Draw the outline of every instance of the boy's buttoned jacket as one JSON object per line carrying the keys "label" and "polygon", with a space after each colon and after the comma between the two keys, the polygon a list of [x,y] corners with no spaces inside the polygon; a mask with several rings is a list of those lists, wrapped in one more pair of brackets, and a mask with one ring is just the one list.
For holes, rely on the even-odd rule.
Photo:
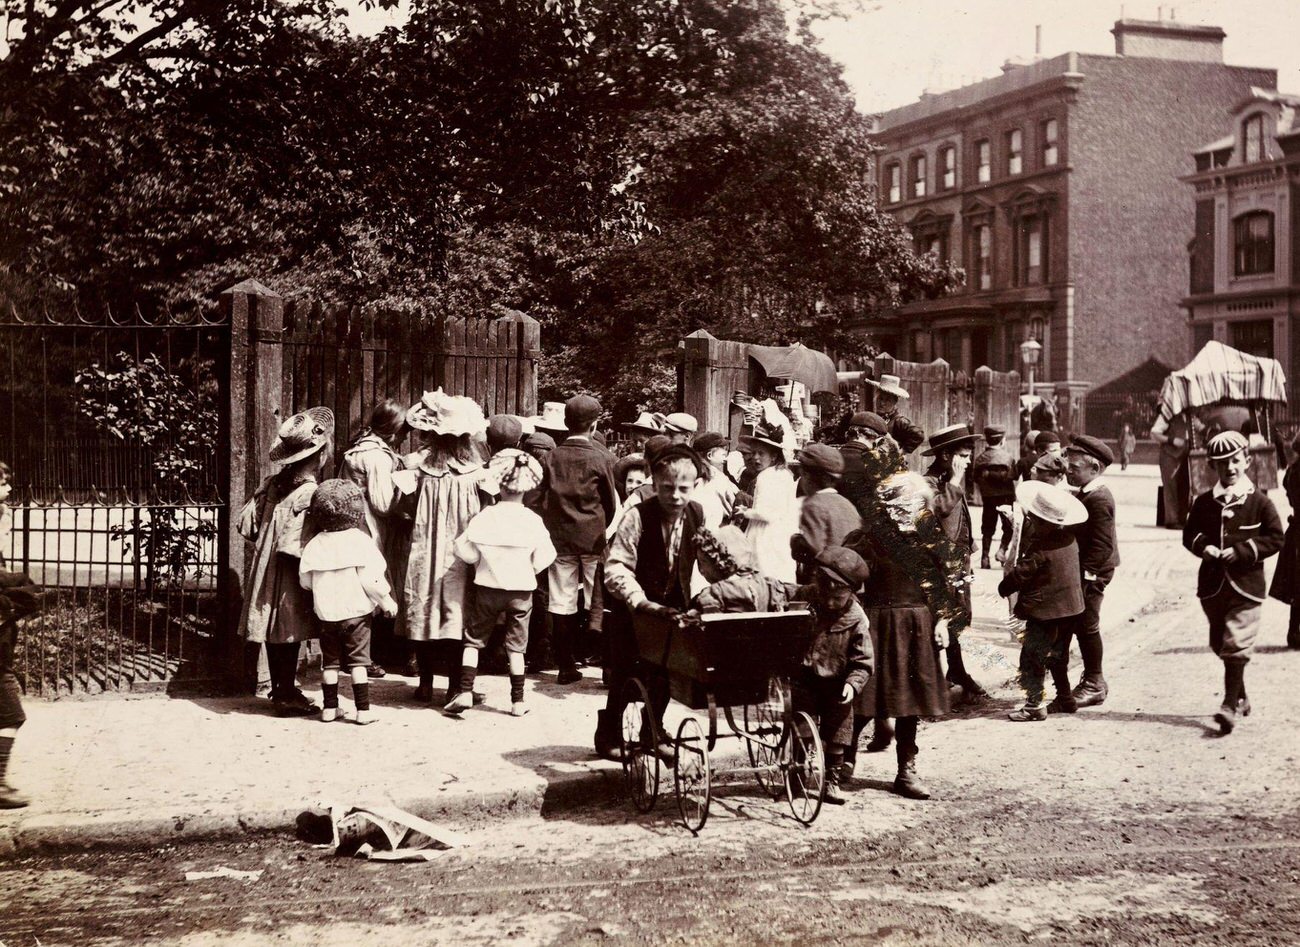
{"label": "boy's buttoned jacket", "polygon": [[[1284,536],[1279,516],[1271,500],[1252,486],[1244,495],[1235,496],[1218,488],[1201,494],[1193,503],[1183,533],[1184,546],[1202,559],[1198,575],[1197,597],[1208,598],[1229,587],[1249,599],[1262,602],[1265,596],[1264,559],[1278,552],[1282,545]],[[1204,549],[1211,545],[1235,551],[1237,558],[1231,565],[1216,559],[1204,558]]]}

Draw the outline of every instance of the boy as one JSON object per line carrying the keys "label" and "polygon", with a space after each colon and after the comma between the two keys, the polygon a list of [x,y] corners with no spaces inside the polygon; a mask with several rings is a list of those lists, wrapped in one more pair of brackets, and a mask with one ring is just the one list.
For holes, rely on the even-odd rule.
{"label": "boy", "polygon": [[[1017,562],[997,587],[1003,598],[1017,593],[1014,614],[1027,622],[1020,655],[1020,682],[1027,696],[1023,705],[1008,715],[1013,722],[1045,721],[1049,712],[1074,713],[1077,708],[1071,692],[1067,670],[1069,637],[1078,616],[1084,609],[1077,544],[1073,535],[1067,528],[1086,521],[1087,513],[1082,504],[1062,488],[1032,481],[1018,485],[1016,495],[1025,514]],[[1043,707],[1044,675],[1050,667],[1057,696],[1049,707]]]}
{"label": "boy", "polygon": [[355,722],[361,726],[375,722],[370,706],[368,670],[370,666],[371,618],[377,607],[390,619],[398,612],[386,574],[386,563],[373,538],[364,531],[364,503],[361,488],[350,481],[334,479],[323,482],[310,498],[309,515],[318,533],[304,545],[299,565],[300,586],[311,593],[314,611],[321,624],[323,706],[319,718],[326,723],[338,719],[339,669],[344,665],[350,671],[355,707]]}
{"label": "boy", "polygon": [[786,610],[787,590],[784,582],[761,575],[757,570],[753,545],[739,527],[728,525],[715,530],[700,528],[695,535],[697,568],[701,577],[709,584],[692,599],[691,608],[702,613],[772,612]]}
{"label": "boy", "polygon": [[618,508],[613,455],[592,440],[602,408],[598,400],[586,395],[577,395],[564,404],[564,421],[570,436],[547,455],[543,463],[544,474],[542,518],[558,553],[548,573],[549,610],[552,621],[552,649],[558,668],[558,683],[566,685],[582,680],[574,650],[584,624],[578,608],[580,591],[589,609],[592,605],[598,564],[606,546],[606,530]]}
{"label": "boy", "polygon": [[[690,499],[702,473],[702,463],[691,449],[683,445],[670,445],[658,451],[651,464],[654,497],[627,508],[612,539],[605,564],[605,585],[611,603],[611,619],[607,627],[607,664],[610,674],[607,708],[599,713],[594,745],[599,755],[617,759],[622,715],[625,704],[624,686],[637,665],[637,648],[632,626],[632,613],[641,612],[672,618],[684,611],[691,598],[691,587],[696,557],[696,534],[703,524],[703,509]],[[666,687],[657,686],[651,695],[655,713],[661,718],[667,703]]]}
{"label": "boy", "polygon": [[868,577],[867,565],[857,553],[837,544],[820,551],[815,558],[816,571],[811,584],[790,588],[789,599],[809,602],[816,617],[817,634],[806,653],[800,673],[792,681],[795,710],[809,710],[818,720],[826,758],[825,802],[839,806],[846,802],[840,784],[845,751],[853,737],[853,702],[866,685],[872,673],[872,656],[867,617],[854,595]]}
{"label": "boy", "polygon": [[798,486],[802,495],[798,531],[791,539],[791,551],[799,565],[800,579],[810,581],[816,570],[813,560],[823,549],[842,545],[844,537],[861,526],[861,518],[854,504],[839,494],[836,488],[845,468],[844,456],[839,451],[827,445],[814,443],[800,449],[796,458],[801,470]]}
{"label": "boy", "polygon": [[1251,707],[1244,686],[1244,670],[1253,650],[1265,591],[1263,560],[1280,551],[1284,536],[1277,510],[1267,496],[1256,489],[1246,473],[1249,462],[1247,437],[1236,431],[1225,431],[1210,439],[1206,454],[1219,482],[1193,502],[1183,532],[1183,546],[1202,559],[1198,575],[1197,594],[1209,622],[1210,647],[1224,663],[1225,687],[1223,703],[1214,717],[1223,736],[1232,733],[1239,715],[1248,717]]}
{"label": "boy", "polygon": [[555,559],[555,549],[540,517],[525,506],[522,498],[542,480],[542,466],[528,454],[516,449],[503,449],[492,458],[489,467],[499,483],[499,501],[477,513],[454,545],[455,556],[475,568],[474,588],[465,629],[459,690],[444,709],[455,716],[472,706],[471,693],[476,674],[479,651],[486,646],[500,616],[506,615],[504,645],[508,655],[512,716],[520,717],[528,713],[524,701],[525,656],[529,638],[529,625],[538,573],[545,573]]}
{"label": "boy", "polygon": [[1088,519],[1074,528],[1079,547],[1085,606],[1075,631],[1084,665],[1083,677],[1072,693],[1079,707],[1098,706],[1108,697],[1108,687],[1103,674],[1103,645],[1100,630],[1100,613],[1105,591],[1120,562],[1117,545],[1114,497],[1101,474],[1115,460],[1110,448],[1099,439],[1085,435],[1074,435],[1066,451],[1068,483],[1078,490],[1078,497],[1088,513]]}
{"label": "boy", "polygon": [[1009,543],[1012,525],[1009,516],[999,511],[1004,507],[1009,507],[1015,500],[1015,462],[1004,446],[1005,429],[995,426],[984,427],[986,449],[976,456],[972,464],[973,478],[982,498],[981,531],[981,569],[991,569],[991,545],[1000,521],[1002,528],[1002,537],[998,557],[1004,556]]}

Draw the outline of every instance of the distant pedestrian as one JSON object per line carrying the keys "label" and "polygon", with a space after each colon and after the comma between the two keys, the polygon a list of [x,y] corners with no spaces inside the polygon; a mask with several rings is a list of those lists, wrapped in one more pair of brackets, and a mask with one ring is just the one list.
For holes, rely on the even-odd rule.
{"label": "distant pedestrian", "polygon": [[1137,448],[1137,441],[1131,423],[1125,423],[1119,438],[1119,458],[1121,471],[1126,471],[1127,467],[1132,460]]}
{"label": "distant pedestrian", "polygon": [[463,641],[464,610],[468,584],[468,569],[453,553],[453,543],[484,504],[485,468],[473,439],[484,434],[487,423],[480,406],[468,397],[447,395],[440,389],[426,393],[407,413],[407,423],[419,434],[422,445],[408,474],[415,499],[411,546],[397,633],[410,640],[415,650],[418,670],[417,702],[432,702],[434,673],[448,674],[448,697],[454,696],[458,681],[458,658]]}
{"label": "distant pedestrian", "polygon": [[527,651],[530,617],[539,573],[544,575],[556,558],[556,550],[540,516],[523,506],[523,496],[542,481],[543,469],[535,459],[518,449],[504,449],[492,457],[489,470],[498,482],[499,502],[478,512],[455,543],[455,555],[474,569],[473,592],[465,625],[465,644],[461,655],[459,688],[444,709],[455,715],[469,708],[481,649],[485,648],[500,619],[504,618],[512,716],[522,716],[528,711],[524,701],[525,655]]}
{"label": "distant pedestrian", "polygon": [[313,494],[309,509],[315,534],[304,546],[299,566],[300,584],[312,594],[313,609],[320,622],[323,700],[321,721],[332,722],[339,716],[339,668],[347,669],[351,678],[356,724],[366,725],[375,720],[370,704],[368,671],[371,665],[371,620],[376,609],[391,619],[398,611],[386,573],[386,564],[372,536],[364,531],[364,498],[360,487],[350,481],[339,479],[324,481]]}
{"label": "distant pedestrian", "polygon": [[[1000,596],[1016,595],[1015,615],[1026,622],[1020,657],[1020,683],[1025,692],[1025,703],[1008,716],[1015,722],[1043,721],[1049,712],[1072,713],[1077,709],[1070,687],[1067,669],[1069,642],[1074,623],[1084,607],[1079,570],[1078,546],[1068,527],[1084,522],[1088,515],[1082,504],[1061,487],[1030,481],[1017,487],[1017,499],[1025,514],[1017,561],[997,586]],[[1050,669],[1057,694],[1049,707],[1044,705],[1044,676]]]}
{"label": "distant pedestrian", "polygon": [[239,514],[237,528],[241,536],[255,545],[247,590],[239,623],[240,633],[248,642],[265,644],[271,680],[271,700],[278,716],[299,716],[317,713],[320,708],[297,687],[296,676],[301,643],[319,636],[319,623],[314,613],[310,594],[300,585],[298,573],[305,538],[304,533],[308,509],[330,455],[334,416],[329,409],[315,406],[284,421],[269,452],[269,460],[282,465],[280,471],[265,480]]}
{"label": "distant pedestrian", "polygon": [[991,545],[999,523],[1003,529],[998,555],[1001,559],[1009,544],[1012,525],[1009,514],[1002,511],[1015,501],[1015,461],[1004,446],[1005,430],[994,425],[984,428],[985,449],[975,457],[972,466],[973,479],[980,492],[982,502],[981,523],[981,569],[991,569]]}
{"label": "distant pedestrian", "polygon": [[1239,716],[1249,716],[1251,708],[1244,681],[1244,670],[1253,653],[1265,591],[1263,561],[1281,549],[1284,539],[1281,523],[1272,501],[1248,478],[1249,448],[1247,437],[1236,431],[1224,431],[1209,440],[1206,457],[1217,475],[1217,485],[1195,498],[1183,530],[1183,545],[1202,560],[1198,574],[1197,594],[1209,622],[1210,646],[1224,664],[1224,700],[1215,717],[1222,735],[1232,733]]}
{"label": "distant pedestrian", "polygon": [[599,401],[587,395],[577,395],[563,405],[564,424],[570,433],[566,440],[545,458],[542,516],[558,554],[548,573],[549,609],[552,625],[552,650],[558,669],[557,682],[566,685],[582,680],[577,664],[580,633],[586,624],[579,612],[580,598],[591,609],[601,560],[605,550],[607,530],[620,506],[614,476],[615,458],[591,440],[602,410]]}

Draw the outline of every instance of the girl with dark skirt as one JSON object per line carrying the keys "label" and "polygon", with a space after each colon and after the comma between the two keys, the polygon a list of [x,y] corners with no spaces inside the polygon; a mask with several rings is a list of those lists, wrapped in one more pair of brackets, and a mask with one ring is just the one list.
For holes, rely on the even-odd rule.
{"label": "girl with dark skirt", "polygon": [[[911,799],[929,799],[930,793],[916,775],[918,718],[943,716],[949,711],[948,688],[940,656],[947,644],[949,622],[963,615],[962,596],[953,583],[963,577],[962,552],[947,539],[931,510],[934,495],[925,478],[910,471],[891,475],[882,482],[878,494],[885,516],[845,538],[845,546],[859,553],[871,570],[860,597],[869,621],[875,672],[855,702],[854,740],[850,746],[851,754],[867,721],[874,718],[880,731],[894,718],[898,770],[892,791]],[[877,733],[878,749],[888,746],[888,738]]]}

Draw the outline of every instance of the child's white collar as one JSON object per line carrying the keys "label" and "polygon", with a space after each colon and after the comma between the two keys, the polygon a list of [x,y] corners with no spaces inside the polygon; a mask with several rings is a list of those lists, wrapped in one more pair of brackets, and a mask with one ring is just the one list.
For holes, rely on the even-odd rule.
{"label": "child's white collar", "polygon": [[1255,491],[1255,486],[1248,476],[1244,474],[1231,486],[1226,488],[1220,483],[1216,482],[1212,490],[1215,499],[1227,499],[1230,503],[1242,500],[1247,496]]}

